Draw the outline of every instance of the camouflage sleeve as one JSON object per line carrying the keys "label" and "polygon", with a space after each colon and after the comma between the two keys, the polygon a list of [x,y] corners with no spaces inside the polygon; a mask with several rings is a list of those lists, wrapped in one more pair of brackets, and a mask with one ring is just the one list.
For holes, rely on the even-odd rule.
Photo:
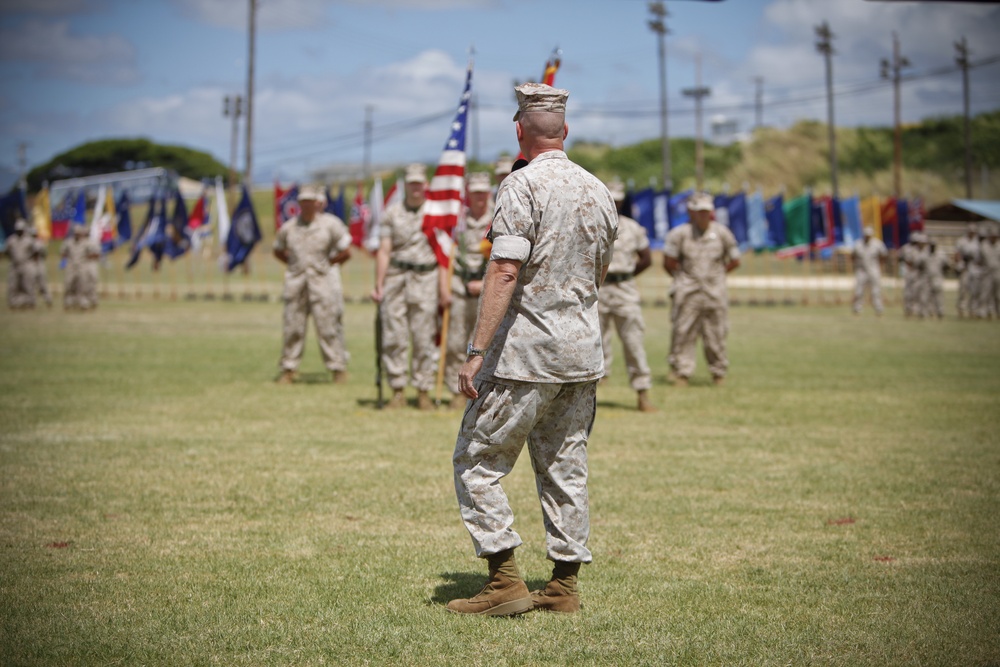
{"label": "camouflage sleeve", "polygon": [[496,202],[490,235],[493,245],[491,252],[491,259],[509,259],[523,262],[529,257],[534,238],[534,227],[532,217],[532,206],[529,194],[520,190],[512,184],[501,189]]}
{"label": "camouflage sleeve", "polygon": [[675,259],[679,259],[681,254],[681,228],[671,230],[667,235],[664,244],[663,252],[665,256]]}
{"label": "camouflage sleeve", "polygon": [[287,232],[284,225],[282,225],[275,234],[275,239],[273,245],[273,250],[280,251],[286,250],[287,240],[286,242]]}
{"label": "camouflage sleeve", "polygon": [[333,231],[333,247],[329,253],[331,257],[344,251],[350,247],[352,241],[349,229],[339,217],[331,215],[331,220]]}
{"label": "camouflage sleeve", "polygon": [[722,233],[724,244],[725,257],[727,260],[734,261],[739,259],[741,255],[735,237],[728,228],[722,227]]}

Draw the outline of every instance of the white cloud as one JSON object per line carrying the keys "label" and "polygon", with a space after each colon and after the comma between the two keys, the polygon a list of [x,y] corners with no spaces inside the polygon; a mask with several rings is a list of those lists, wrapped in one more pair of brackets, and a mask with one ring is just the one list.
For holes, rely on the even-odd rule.
{"label": "white cloud", "polygon": [[132,43],[120,35],[82,35],[71,32],[69,21],[47,21],[32,19],[14,27],[0,28],[0,59],[7,61],[34,63],[36,74],[43,77],[98,84],[127,84],[136,82],[139,78],[136,62],[136,50]]}

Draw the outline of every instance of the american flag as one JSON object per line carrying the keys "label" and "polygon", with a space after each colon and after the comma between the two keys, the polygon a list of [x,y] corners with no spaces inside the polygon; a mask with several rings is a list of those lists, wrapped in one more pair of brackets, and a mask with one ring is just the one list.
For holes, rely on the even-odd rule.
{"label": "american flag", "polygon": [[452,244],[451,233],[458,221],[462,211],[465,186],[465,169],[466,161],[465,150],[468,110],[471,91],[473,64],[470,59],[467,71],[466,82],[455,117],[451,126],[451,133],[445,145],[437,167],[429,185],[425,213],[422,227],[434,251],[440,266],[448,266]]}

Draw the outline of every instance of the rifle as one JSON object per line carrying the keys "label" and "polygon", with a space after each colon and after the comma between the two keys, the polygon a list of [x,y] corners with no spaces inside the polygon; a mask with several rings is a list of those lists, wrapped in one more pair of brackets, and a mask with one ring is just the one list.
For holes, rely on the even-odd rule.
{"label": "rifle", "polygon": [[381,359],[383,345],[382,336],[382,319],[381,304],[377,303],[377,313],[375,321],[375,341],[376,365],[375,384],[377,388],[377,401],[376,406],[379,410],[383,409],[384,403],[382,380],[383,373],[382,358]]}

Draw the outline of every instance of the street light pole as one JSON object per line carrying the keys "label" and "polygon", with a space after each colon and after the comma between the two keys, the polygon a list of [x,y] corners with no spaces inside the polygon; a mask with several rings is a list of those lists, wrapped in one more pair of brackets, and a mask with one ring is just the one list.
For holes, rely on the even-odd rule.
{"label": "street light pole", "polygon": [[837,172],[837,163],[834,108],[832,62],[833,49],[832,40],[834,36],[827,22],[825,21],[819,26],[815,27],[815,32],[819,40],[816,44],[817,51],[823,54],[825,62],[828,112],[828,133],[830,156],[830,168],[832,196],[835,201],[839,199]]}
{"label": "street light pole", "polygon": [[963,91],[964,143],[964,155],[966,198],[972,199],[972,156],[971,137],[970,106],[969,75],[970,63],[969,58],[970,52],[964,36],[961,41],[954,44],[958,53],[956,61],[962,71]]}
{"label": "street light pole", "polygon": [[668,128],[666,54],[665,37],[669,32],[664,19],[669,15],[662,0],[655,0],[648,3],[648,8],[653,18],[648,21],[649,28],[657,35],[660,87],[661,138],[663,181],[664,187],[668,192],[673,190],[671,156]]}
{"label": "street light pole", "polygon": [[904,67],[910,66],[910,62],[900,54],[900,46],[897,33],[893,32],[893,48],[892,61],[881,59],[881,78],[892,80],[894,92],[894,196],[898,199],[901,195],[902,190],[901,173],[901,110],[900,93],[901,71]]}
{"label": "street light pole", "polygon": [[683,96],[695,98],[696,136],[696,186],[699,191],[703,190],[704,172],[703,140],[702,125],[702,99],[710,95],[711,91],[709,87],[702,86],[701,79],[701,58],[700,53],[696,58],[696,87],[682,90]]}

